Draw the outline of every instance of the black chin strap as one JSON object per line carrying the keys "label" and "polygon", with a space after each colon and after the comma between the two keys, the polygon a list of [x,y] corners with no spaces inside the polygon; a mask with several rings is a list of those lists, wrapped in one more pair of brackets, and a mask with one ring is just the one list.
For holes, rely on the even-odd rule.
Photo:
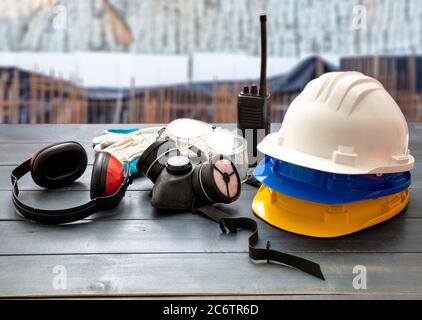
{"label": "black chin strap", "polygon": [[289,266],[296,268],[304,272],[314,276],[320,279],[325,280],[319,264],[300,257],[285,253],[276,250],[270,249],[270,242],[267,240],[267,248],[256,248],[255,246],[258,241],[258,227],[256,221],[250,218],[243,217],[237,218],[233,218],[229,217],[222,211],[213,206],[205,206],[194,209],[194,213],[199,212],[220,225],[220,227],[223,233],[227,233],[227,230],[232,233],[236,233],[238,229],[244,229],[252,231],[252,234],[249,238],[249,256],[252,260],[257,261],[277,262]]}
{"label": "black chin strap", "polygon": [[18,199],[19,193],[18,180],[30,171],[31,158],[12,170],[11,179],[13,187],[12,192],[12,200],[17,211],[24,217],[32,221],[47,224],[62,224],[74,222],[86,218],[100,210],[115,207],[123,197],[127,188],[132,181],[129,165],[125,171],[125,175],[122,183],[118,190],[112,195],[104,197],[98,197],[82,205],[70,208],[59,210],[49,210],[34,208],[27,205]]}
{"label": "black chin strap", "polygon": [[256,188],[259,188],[261,186],[261,182],[256,179],[252,174],[251,176],[249,176],[247,180],[246,179],[245,183],[252,186]]}

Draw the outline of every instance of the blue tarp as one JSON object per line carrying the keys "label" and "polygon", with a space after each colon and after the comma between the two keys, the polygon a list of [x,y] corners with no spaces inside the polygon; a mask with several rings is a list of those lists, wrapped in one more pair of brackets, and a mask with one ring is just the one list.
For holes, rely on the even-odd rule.
{"label": "blue tarp", "polygon": [[338,71],[338,68],[331,64],[323,60],[317,61],[321,58],[313,57],[305,59],[292,69],[289,73],[282,75],[273,77],[269,79],[269,82],[271,89],[272,94],[280,94],[294,92],[298,92],[302,91],[308,82],[314,79],[318,76],[318,63],[321,63],[322,73]]}
{"label": "blue tarp", "polygon": [[[318,63],[322,63],[322,70],[324,73],[338,70],[335,66],[323,60],[318,61],[318,57],[310,57],[305,59],[293,68],[290,72],[276,76],[270,77],[268,80],[272,95],[280,95],[284,93],[299,92],[306,86],[306,84],[317,76]],[[136,88],[134,94],[141,95],[146,91],[152,91],[160,89],[174,90],[182,94],[186,94],[193,93],[205,96],[211,98],[214,90],[220,86],[228,84],[245,84],[258,83],[259,79],[253,79],[241,81],[237,80],[229,81],[212,81],[196,82],[189,84],[184,84],[168,86],[161,86]],[[88,90],[90,99],[117,99],[128,98],[130,94],[130,88],[119,89],[109,88],[89,88]]]}

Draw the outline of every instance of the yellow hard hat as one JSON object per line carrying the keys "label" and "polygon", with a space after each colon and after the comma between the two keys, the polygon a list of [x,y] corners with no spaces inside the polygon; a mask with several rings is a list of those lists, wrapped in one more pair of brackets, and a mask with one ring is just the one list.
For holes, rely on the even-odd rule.
{"label": "yellow hard hat", "polygon": [[401,212],[406,206],[409,200],[410,191],[407,189],[401,192],[391,195],[352,203],[330,205],[332,204],[323,204],[294,198],[273,190],[262,184],[252,203],[252,209],[256,215],[273,226],[295,233],[310,236],[324,238],[336,237],[349,234],[364,229],[382,222],[389,219]]}

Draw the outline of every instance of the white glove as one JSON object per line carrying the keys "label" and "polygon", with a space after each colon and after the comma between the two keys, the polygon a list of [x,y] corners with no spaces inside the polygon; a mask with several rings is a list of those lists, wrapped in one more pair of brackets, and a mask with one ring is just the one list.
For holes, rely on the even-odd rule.
{"label": "white glove", "polygon": [[129,164],[133,175],[138,173],[136,165],[139,158],[148,147],[154,142],[155,142],[158,136],[158,132],[163,128],[159,127],[152,127],[154,128],[136,129],[111,129],[104,131],[103,135],[93,138],[93,147],[96,152],[104,151],[110,153],[124,164],[124,165]]}
{"label": "white glove", "polygon": [[146,140],[154,142],[158,138],[158,132],[163,128],[159,127],[150,127],[152,128],[136,129],[108,129],[104,131],[102,135],[93,138],[92,143],[93,143],[93,147],[96,152],[102,151],[111,145],[116,143],[127,138],[128,136],[135,135],[143,134]]}
{"label": "white glove", "polygon": [[118,141],[104,149],[102,151],[110,153],[122,162],[126,161],[127,162],[133,161],[134,159],[139,158],[142,154],[155,140],[150,137],[146,136],[140,132],[137,134],[130,134],[125,138]]}

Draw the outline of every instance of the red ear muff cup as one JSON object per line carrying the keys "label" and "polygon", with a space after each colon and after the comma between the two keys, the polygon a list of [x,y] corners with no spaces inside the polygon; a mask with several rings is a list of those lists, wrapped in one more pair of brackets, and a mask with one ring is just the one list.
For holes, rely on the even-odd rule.
{"label": "red ear muff cup", "polygon": [[193,176],[193,185],[196,196],[202,201],[214,203],[225,203],[227,204],[235,201],[239,198],[241,190],[241,184],[239,175],[237,169],[231,161],[221,156],[217,156],[216,158],[212,159],[211,163],[206,163],[196,167]]}
{"label": "red ear muff cup", "polygon": [[119,189],[122,184],[124,177],[124,168],[122,163],[116,158],[110,154],[105,152],[99,152],[96,156],[94,163],[93,168],[91,179],[91,199],[106,196],[111,196]]}
{"label": "red ear muff cup", "polygon": [[143,153],[139,159],[137,163],[137,167],[140,172],[154,183],[155,183],[158,177],[162,171],[165,167],[168,159],[173,156],[180,155],[180,151],[176,147],[175,143],[167,139],[156,141],[149,146]]}
{"label": "red ear muff cup", "polygon": [[52,189],[59,188],[70,184],[79,178],[83,174],[86,169],[87,163],[87,154],[83,147],[78,142],[64,142],[51,145],[37,152],[33,157],[31,161],[30,170],[33,181],[38,185],[45,188]]}
{"label": "red ear muff cup", "polygon": [[108,196],[113,195],[119,189],[123,182],[124,176],[124,168],[122,162],[120,161],[116,158],[110,154],[108,166],[106,172],[106,178],[105,195]]}

